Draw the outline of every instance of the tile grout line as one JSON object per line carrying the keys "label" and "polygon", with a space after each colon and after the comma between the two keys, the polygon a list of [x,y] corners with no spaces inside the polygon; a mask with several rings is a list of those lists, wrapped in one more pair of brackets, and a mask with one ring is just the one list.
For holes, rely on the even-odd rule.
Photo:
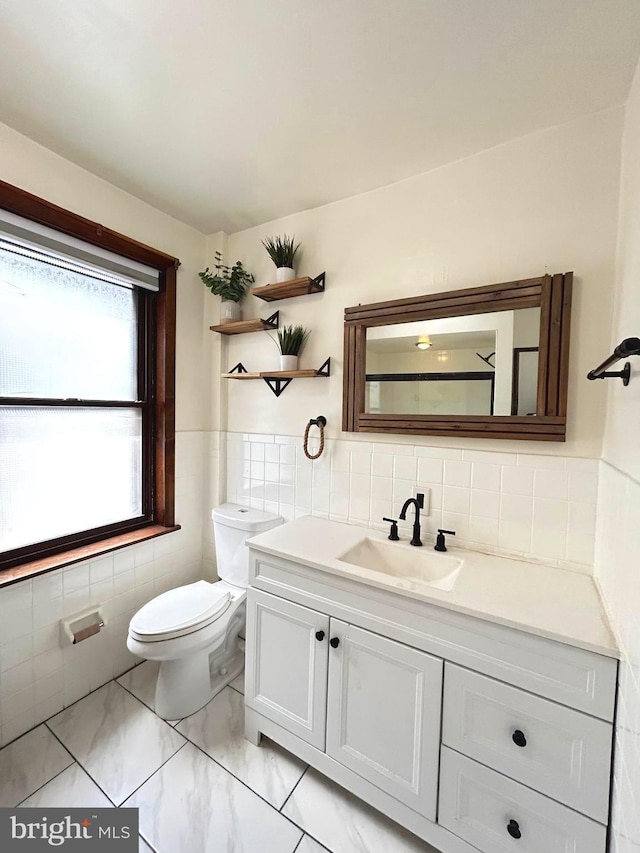
{"label": "tile grout line", "polygon": [[71,753],[68,754],[72,757],[72,762],[49,779],[25,797],[17,804],[13,808],[17,808],[21,807],[24,802],[43,788],[71,767],[72,767],[76,764],[80,766]]}
{"label": "tile grout line", "polygon": [[[302,832],[302,836],[294,849],[293,853],[303,841],[305,834],[320,844],[304,827],[300,826],[288,816],[282,813],[282,811],[309,768],[308,764],[279,809],[218,761],[211,756],[197,744],[181,732],[177,732],[177,726],[181,721],[177,722],[174,730],[185,739],[184,743],[129,794],[122,803],[118,804],[108,795],[83,764],[65,745],[55,732],[50,728],[49,723],[52,719],[68,709],[64,709],[36,726],[43,725],[70,756],[73,760],[70,764],[26,797],[23,799],[27,799],[41,789],[67,769],[75,764],[85,773],[113,806],[115,808],[127,807],[126,802],[188,744],[194,747],[222,770],[236,780],[255,796],[261,800],[269,807],[278,813],[285,820]],[[153,710],[127,688],[120,684],[114,677],[110,681],[71,704],[68,708],[80,702],[92,693],[111,683],[116,684],[152,713],[160,720],[165,723]],[[156,853],[155,849],[145,836],[139,832],[144,841]],[[235,692],[240,693],[236,688],[232,688]]]}
{"label": "tile grout line", "polygon": [[[306,766],[298,780],[296,782],[291,791],[287,796],[283,804],[279,809],[270,802],[263,796],[252,788],[219,761],[207,753],[203,748],[193,741],[185,734],[181,731],[177,731],[177,725],[180,723],[176,723],[176,730],[178,734],[185,738],[186,743],[182,745],[178,751],[173,755],[175,755],[188,744],[187,743],[191,745],[204,755],[207,759],[211,761],[227,774],[228,774],[242,785],[255,796],[264,802],[268,806],[282,816],[286,820],[298,829],[304,834],[307,834],[303,827],[298,826],[297,824],[286,815],[282,814],[281,810],[286,804],[291,795],[309,768],[309,765]],[[158,772],[173,756],[172,756],[160,766],[148,779],[135,789],[136,791]],[[134,696],[139,701],[146,707],[149,708],[141,700]],[[123,685],[119,685],[129,692]],[[127,799],[127,800],[133,795],[134,791]],[[152,711],[156,717],[155,711]],[[226,686],[230,688],[230,685]],[[162,719],[159,716],[158,719]],[[235,692],[240,692],[236,690]],[[124,805],[125,800],[122,805]],[[301,837],[300,841],[302,841]]]}
{"label": "tile grout line", "polygon": [[[186,735],[181,735],[186,738],[187,742],[193,746],[207,758],[211,761],[218,767],[237,781],[249,791],[277,813],[281,814],[279,810],[262,795],[249,786],[248,784],[238,777],[231,771],[210,755],[201,747],[196,743],[190,740]],[[299,829],[303,829],[285,815],[280,815]],[[307,771],[305,767],[302,776]]]}
{"label": "tile grout line", "polygon": [[309,837],[321,847],[323,851],[327,851],[327,853],[332,853],[332,851],[322,843],[304,827],[298,824],[291,818],[287,815],[283,815],[282,811],[311,766],[308,764],[304,771],[296,783],[280,809],[280,813],[304,833],[293,853],[296,853],[305,836]]}
{"label": "tile grout line", "polygon": [[281,814],[282,811],[307,772],[309,768],[308,763],[305,769],[286,798],[279,810]]}
{"label": "tile grout line", "polygon": [[[282,813],[282,810],[299,784],[309,768],[308,763],[302,773],[285,799],[282,805],[279,809],[270,802],[263,796],[252,788],[244,781],[237,776],[220,762],[207,753],[203,748],[193,741],[185,734],[181,730],[177,733],[185,738],[186,743],[182,745],[175,755],[188,744],[192,745],[195,748],[227,774],[228,774],[242,785],[255,796],[264,802],[268,806],[279,814],[286,820],[302,832],[303,834],[300,839],[293,852],[294,853],[297,848],[302,841],[305,835],[307,835],[315,841],[318,841],[306,831],[304,827],[299,826],[295,821],[288,816]],[[136,791],[157,773],[173,756],[172,756],[160,766],[148,779],[135,789]],[[149,707],[138,698],[135,694],[130,694],[139,700],[145,707]],[[131,692],[122,685],[119,685],[129,692]],[[230,688],[239,693],[241,692],[234,688]],[[150,709],[155,716],[159,716],[151,709]],[[127,800],[133,795],[134,791],[127,799]],[[177,730],[177,725],[180,723],[176,723],[176,732]],[[227,687],[231,687],[230,683]],[[124,805],[125,801],[120,805]],[[239,694],[243,696],[245,694]],[[145,837],[145,843],[147,840]]]}
{"label": "tile grout line", "polygon": [[105,792],[101,786],[88,771],[80,761],[76,757],[65,745],[55,732],[50,728],[47,720],[43,724],[52,735],[72,757],[74,761],[104,795],[116,808],[117,806],[111,797]]}
{"label": "tile grout line", "polygon": [[154,708],[149,705],[145,702],[130,689],[124,685],[121,684],[117,679],[113,679],[114,682],[138,701],[146,708],[150,711],[163,722],[175,730],[177,726],[184,718],[178,719],[172,724],[162,718],[156,713]]}
{"label": "tile grout line", "polygon": [[[63,742],[51,728],[49,725],[50,720],[67,710],[68,709],[63,709],[63,711],[56,714],[43,723],[42,723],[50,732],[62,746],[72,757],[74,760],[89,777],[103,793],[109,801],[113,803],[114,807],[119,808],[122,803],[119,805],[106,793],[100,785],[88,771],[81,761],[73,754],[69,748],[67,748]],[[138,790],[141,785],[145,784],[154,774],[176,754],[185,746],[188,739],[185,738],[185,742],[168,758],[152,773],[142,783],[136,787],[132,793],[128,795],[123,802],[124,802]],[[145,709],[150,710],[145,704],[135,696],[128,691],[121,685],[119,685],[115,678],[110,680],[106,685],[102,685],[103,688],[112,683],[116,684],[132,696]],[[79,702],[83,699],[88,697],[81,697],[83,698],[76,701]],[[156,716],[155,712],[151,711]]]}
{"label": "tile grout line", "polygon": [[120,804],[116,804],[115,808],[126,807],[131,807],[129,806],[125,806],[126,802],[143,786],[183,749],[190,742],[185,738],[185,742],[170,756],[145,779],[129,794],[126,797]]}

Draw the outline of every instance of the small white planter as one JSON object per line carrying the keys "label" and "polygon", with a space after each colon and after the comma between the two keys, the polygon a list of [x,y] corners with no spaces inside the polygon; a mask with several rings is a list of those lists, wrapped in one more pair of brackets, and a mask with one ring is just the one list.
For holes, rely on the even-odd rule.
{"label": "small white planter", "polygon": [[284,355],[280,354],[280,371],[290,371],[298,369],[298,355]]}
{"label": "small white planter", "polygon": [[276,283],[283,283],[295,279],[296,275],[294,269],[289,267],[280,267],[276,269]]}
{"label": "small white planter", "polygon": [[241,307],[239,302],[230,301],[226,300],[222,300],[220,310],[220,324],[225,324],[238,321],[241,319]]}

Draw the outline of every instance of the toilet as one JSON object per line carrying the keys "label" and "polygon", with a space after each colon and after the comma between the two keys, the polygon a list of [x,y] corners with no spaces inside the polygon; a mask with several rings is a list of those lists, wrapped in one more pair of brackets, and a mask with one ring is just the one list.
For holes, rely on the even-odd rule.
{"label": "toilet", "polygon": [[212,514],[219,581],[212,583],[202,580],[170,590],[149,601],[131,618],[126,646],[132,653],[141,658],[160,661],[155,697],[155,712],[166,720],[177,720],[192,714],[204,706],[221,690],[242,672],[245,654],[238,644],[238,635],[244,627],[246,611],[245,602],[249,576],[249,551],[245,544],[248,538],[284,523],[280,516],[229,503],[213,509]]}

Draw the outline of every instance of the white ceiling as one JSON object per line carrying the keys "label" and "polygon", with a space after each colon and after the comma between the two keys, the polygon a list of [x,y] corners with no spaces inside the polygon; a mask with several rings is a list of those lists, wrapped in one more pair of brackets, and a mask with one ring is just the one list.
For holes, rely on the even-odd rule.
{"label": "white ceiling", "polygon": [[625,102],[640,47],[640,3],[636,0],[89,0],[2,0],[0,7],[0,120],[58,153],[206,233],[237,230],[403,179],[515,137]]}
{"label": "white ceiling", "polygon": [[[491,331],[465,331],[454,333],[442,333],[427,335],[432,345],[431,351],[464,349],[475,350],[489,347],[495,350],[496,340],[496,330]],[[382,353],[416,353],[416,345],[420,336],[414,335],[403,335],[400,328],[396,337],[367,340],[367,352]]]}

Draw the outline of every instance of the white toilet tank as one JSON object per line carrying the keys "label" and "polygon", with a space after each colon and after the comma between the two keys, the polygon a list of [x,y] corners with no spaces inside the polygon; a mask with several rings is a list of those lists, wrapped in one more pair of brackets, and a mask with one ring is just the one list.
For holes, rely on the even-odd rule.
{"label": "white toilet tank", "polygon": [[230,503],[226,503],[212,510],[214,531],[218,578],[236,586],[244,588],[248,586],[249,578],[249,550],[245,544],[246,540],[257,534],[282,524],[283,520],[281,516]]}

